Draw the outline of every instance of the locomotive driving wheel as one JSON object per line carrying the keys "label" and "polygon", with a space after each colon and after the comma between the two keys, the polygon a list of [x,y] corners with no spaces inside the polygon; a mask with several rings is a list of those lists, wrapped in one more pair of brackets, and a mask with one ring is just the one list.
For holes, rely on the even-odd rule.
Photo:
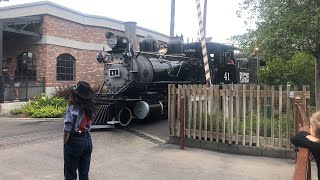
{"label": "locomotive driving wheel", "polygon": [[118,116],[118,120],[121,126],[125,126],[124,127],[129,125],[132,119],[132,114],[131,110],[127,107],[122,109],[119,112]]}

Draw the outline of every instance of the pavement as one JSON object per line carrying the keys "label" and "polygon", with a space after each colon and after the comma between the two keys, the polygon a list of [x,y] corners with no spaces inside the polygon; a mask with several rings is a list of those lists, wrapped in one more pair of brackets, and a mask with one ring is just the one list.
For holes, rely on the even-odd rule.
{"label": "pavement", "polygon": [[155,120],[157,121],[143,122],[134,122],[130,124],[129,123],[129,128],[139,131],[152,136],[155,137],[159,138],[165,141],[169,140],[169,136],[168,121],[166,120]]}
{"label": "pavement", "polygon": [[[90,175],[90,179],[95,180],[132,180],[147,180],[184,179],[188,180],[201,179],[227,180],[248,179],[266,180],[273,179],[281,180],[292,179],[292,177],[295,165],[293,160],[239,155],[223,153],[198,149],[188,148],[182,150],[176,145],[154,143],[146,138],[141,137],[131,133],[124,129],[112,129],[114,130],[96,131],[91,133],[94,145],[91,164]],[[45,120],[39,123],[40,120],[17,120],[0,118],[0,132],[5,129],[6,123],[12,120],[11,128],[23,124],[27,127],[32,125],[30,124],[44,125],[44,129],[49,131],[28,133],[27,131],[19,135],[0,137],[0,179],[17,180],[59,180],[63,179],[63,155],[62,132],[59,126],[62,122],[58,120]],[[313,163],[312,175],[316,180],[316,167]],[[45,129],[49,126],[57,126],[57,128],[49,129]],[[140,130],[144,130],[141,126]]]}
{"label": "pavement", "polygon": [[30,118],[14,118],[0,117],[0,138],[15,136],[23,135],[28,134],[44,132],[51,131],[62,130],[63,128],[63,119],[61,118],[40,119]]}

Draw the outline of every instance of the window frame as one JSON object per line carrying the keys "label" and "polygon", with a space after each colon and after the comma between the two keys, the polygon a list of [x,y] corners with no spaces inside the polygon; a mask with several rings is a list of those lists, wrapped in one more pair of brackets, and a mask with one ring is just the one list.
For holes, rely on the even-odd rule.
{"label": "window frame", "polygon": [[17,65],[15,75],[18,79],[26,79],[31,81],[35,81],[37,76],[37,64],[36,59],[34,53],[28,51],[22,53],[17,56]]}
{"label": "window frame", "polygon": [[76,77],[76,60],[73,55],[66,53],[62,53],[64,54],[60,54],[57,58],[56,67],[56,81],[75,81]]}

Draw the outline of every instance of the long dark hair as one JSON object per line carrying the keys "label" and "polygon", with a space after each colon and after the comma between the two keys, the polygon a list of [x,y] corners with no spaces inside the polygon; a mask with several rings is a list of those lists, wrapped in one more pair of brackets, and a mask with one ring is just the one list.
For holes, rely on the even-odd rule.
{"label": "long dark hair", "polygon": [[68,105],[73,105],[79,108],[79,109],[84,111],[86,115],[90,118],[92,118],[93,114],[95,111],[96,110],[95,101],[91,99],[86,99],[82,98],[76,94],[72,91],[71,91],[68,103],[70,104]]}

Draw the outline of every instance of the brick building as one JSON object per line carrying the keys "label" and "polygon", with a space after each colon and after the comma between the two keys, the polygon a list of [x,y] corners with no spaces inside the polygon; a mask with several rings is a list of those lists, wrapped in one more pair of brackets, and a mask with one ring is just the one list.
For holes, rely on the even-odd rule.
{"label": "brick building", "polygon": [[[18,5],[0,8],[0,33],[2,28],[3,34],[0,38],[0,42],[4,48],[0,48],[0,56],[4,57],[2,62],[3,68],[2,73],[5,79],[11,77],[28,76],[29,83],[45,77],[45,90],[47,94],[51,94],[54,88],[58,86],[69,85],[81,80],[85,80],[93,84],[101,83],[103,80],[103,66],[96,61],[96,56],[103,48],[108,49],[106,42],[105,33],[111,31],[117,34],[124,34],[125,27],[124,22],[110,18],[85,14],[73,10],[50,2],[38,2],[34,3]],[[169,36],[148,29],[136,26],[136,45],[141,38],[149,34],[158,40],[164,42],[169,42]]]}

